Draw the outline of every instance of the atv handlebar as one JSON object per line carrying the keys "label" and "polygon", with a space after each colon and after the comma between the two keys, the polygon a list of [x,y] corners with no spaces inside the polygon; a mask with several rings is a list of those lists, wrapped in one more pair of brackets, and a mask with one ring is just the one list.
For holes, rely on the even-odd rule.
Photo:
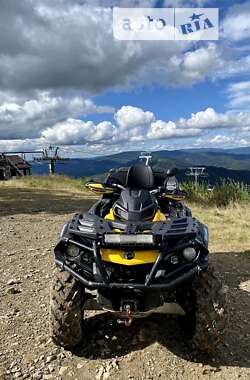
{"label": "atv handlebar", "polygon": [[123,186],[119,184],[113,183],[112,182],[111,187],[113,187],[118,188],[122,190],[123,190],[127,189]]}

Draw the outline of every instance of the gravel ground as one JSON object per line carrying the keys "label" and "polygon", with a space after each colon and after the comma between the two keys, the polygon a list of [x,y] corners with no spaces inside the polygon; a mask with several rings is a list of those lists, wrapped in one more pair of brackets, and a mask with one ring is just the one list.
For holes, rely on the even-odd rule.
{"label": "gravel ground", "polygon": [[48,307],[50,283],[54,270],[52,250],[62,225],[74,211],[86,209],[92,201],[88,201],[80,196],[65,193],[57,194],[36,190],[0,189],[0,251],[1,263],[0,292],[0,379],[36,379],[109,380],[126,379],[134,380],[151,379],[238,379],[250,379],[250,283],[249,279],[250,267],[250,257],[249,252],[212,253],[211,260],[229,289],[230,322],[225,345],[212,357],[200,357],[193,353],[181,330],[181,317],[156,315],[135,321],[130,329],[119,323],[110,314],[102,313],[88,312],[87,318],[86,339],[77,352],[64,351],[53,344],[49,337]]}

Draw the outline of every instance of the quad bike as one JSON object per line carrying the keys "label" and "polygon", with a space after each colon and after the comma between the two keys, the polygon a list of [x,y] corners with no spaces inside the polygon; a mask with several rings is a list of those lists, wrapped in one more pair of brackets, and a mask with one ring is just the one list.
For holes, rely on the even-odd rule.
{"label": "quad bike", "polygon": [[188,325],[193,347],[201,352],[210,353],[222,342],[226,323],[226,300],[224,288],[208,262],[208,228],[193,217],[190,210],[183,203],[185,195],[178,186],[175,169],[167,171],[153,170],[150,166],[135,165],[129,168],[112,169],[109,173],[105,183],[89,182],[86,186],[102,198],[86,213],[78,213],[63,227],[59,241],[55,248],[55,262],[58,267],[52,283],[50,311],[51,319],[51,336],[55,343],[66,348],[72,348],[78,345],[84,337],[84,309],[104,310],[114,313],[129,326],[135,316],[145,316],[167,304],[177,303],[185,315]]}

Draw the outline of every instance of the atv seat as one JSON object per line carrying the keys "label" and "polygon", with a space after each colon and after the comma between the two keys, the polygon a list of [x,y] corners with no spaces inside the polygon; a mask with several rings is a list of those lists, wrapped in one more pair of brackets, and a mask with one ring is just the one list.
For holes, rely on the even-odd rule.
{"label": "atv seat", "polygon": [[153,172],[150,166],[141,165],[137,164],[137,165],[132,166],[128,169],[126,181],[126,187],[133,189],[137,189],[150,190],[154,189],[154,177]]}

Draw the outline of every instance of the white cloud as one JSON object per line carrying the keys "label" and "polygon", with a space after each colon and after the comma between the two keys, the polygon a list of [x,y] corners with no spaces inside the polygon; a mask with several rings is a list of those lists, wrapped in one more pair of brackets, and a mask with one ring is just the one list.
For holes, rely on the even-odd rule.
{"label": "white cloud", "polygon": [[228,128],[240,128],[244,129],[245,128],[250,127],[250,114],[245,112],[235,112],[217,113],[213,108],[209,107],[206,110],[191,114],[191,118],[187,119],[181,118],[177,123],[179,126],[184,127],[203,129]]}
{"label": "white cloud", "polygon": [[198,81],[202,79],[209,73],[214,69],[215,70],[220,67],[222,59],[220,50],[218,49],[217,45],[213,43],[209,43],[207,47],[202,47],[193,51],[185,53],[181,62],[182,68],[183,68],[182,73],[183,78],[187,80],[192,83]]}
{"label": "white cloud", "polygon": [[221,148],[232,147],[236,147],[249,145],[250,141],[249,136],[247,139],[243,138],[241,138],[238,136],[232,135],[234,136],[220,135],[216,135],[208,139],[201,138],[197,140],[192,144],[196,147],[216,147]]}
{"label": "white cloud", "polygon": [[64,145],[81,145],[87,142],[95,142],[104,141],[112,138],[113,134],[114,126],[109,121],[104,121],[96,125],[91,121],[85,122],[81,120],[69,119],[66,122],[58,123],[51,128],[46,129],[42,133],[42,138],[47,142]]}
{"label": "white cloud", "polygon": [[[232,112],[218,113],[212,108],[207,108],[206,110],[191,114],[191,117],[186,119],[182,118],[176,121],[169,120],[165,121],[157,119],[153,113],[140,108],[127,105],[120,108],[114,115],[114,124],[110,121],[104,121],[97,123],[90,121],[86,121],[74,118],[67,118],[41,130],[37,138],[5,140],[0,140],[0,146],[4,150],[15,150],[22,146],[22,149],[36,149],[41,148],[50,143],[65,147],[74,146],[85,146],[89,149],[98,152],[98,147],[106,146],[108,150],[131,149],[131,145],[139,149],[145,147],[150,146],[154,140],[156,145],[165,140],[184,139],[198,137],[214,129],[230,130],[233,132],[238,131],[247,136],[250,129],[250,114],[243,112]],[[216,135],[207,144],[230,144],[237,141],[242,145],[247,138],[238,136],[236,141],[232,136]],[[45,107],[40,107],[35,103],[28,109],[31,114],[36,113],[40,114]],[[14,105],[8,105],[8,112],[21,112],[14,102]],[[237,88],[247,87],[247,84],[240,84]],[[202,145],[202,139],[197,139],[196,141]],[[5,112],[6,108],[2,107],[2,111]],[[103,148],[103,152],[107,150]]]}
{"label": "white cloud", "polygon": [[4,152],[23,151],[33,151],[38,150],[42,148],[44,142],[39,139],[17,139],[13,140],[0,140],[0,152]]}
{"label": "white cloud", "polygon": [[249,18],[250,10],[250,1],[233,6],[229,11],[224,20],[222,25],[223,29],[223,36],[228,39],[234,41],[244,40],[250,37],[250,16]]}
{"label": "white cloud", "polygon": [[202,131],[196,128],[181,128],[172,121],[165,122],[161,120],[156,120],[155,116],[152,112],[143,110],[137,107],[128,106],[124,106],[114,114],[115,125],[107,121],[97,124],[90,121],[85,122],[81,120],[69,119],[64,122],[58,123],[52,127],[47,129],[42,132],[42,137],[45,141],[63,145],[91,143],[101,143],[105,142],[114,145],[124,144],[134,142],[141,143],[148,140],[157,140],[178,138],[185,137],[191,137],[200,135]]}
{"label": "white cloud", "polygon": [[171,138],[190,137],[197,136],[201,134],[202,132],[200,129],[182,128],[177,127],[175,123],[171,121],[165,122],[161,120],[157,120],[157,121],[152,123],[148,131],[147,136],[150,139],[166,139]]}
{"label": "white cloud", "polygon": [[226,92],[227,92],[229,100],[229,106],[233,108],[244,109],[249,109],[250,101],[250,81],[243,81],[239,82],[233,83],[229,85]]}
{"label": "white cloud", "polygon": [[[156,83],[167,86],[176,85],[186,86],[216,76],[225,76],[225,65],[224,52],[220,45],[204,42],[201,46],[185,41],[173,41],[167,44],[160,41],[122,41],[114,40],[112,30],[112,3],[107,1],[101,2],[104,7],[94,7],[92,2],[67,1],[59,0],[50,1],[40,0],[23,0],[21,1],[5,2],[1,9],[0,22],[4,32],[0,36],[0,86],[3,90],[23,93],[37,90],[75,90],[96,93],[109,89]],[[238,70],[243,70],[243,65],[234,65],[235,61],[231,56],[227,66],[232,67],[229,75],[233,75]],[[131,1],[132,5],[142,6],[145,2],[154,5],[154,1]]]}
{"label": "white cloud", "polygon": [[154,121],[155,117],[153,113],[148,111],[144,111],[140,108],[135,107],[131,106],[123,106],[122,108],[118,110],[114,116],[116,122],[118,126],[122,129],[127,129],[137,127],[142,127],[150,125],[150,123]]}
{"label": "white cloud", "polygon": [[76,96],[70,98],[52,95],[48,92],[40,92],[36,99],[32,99],[23,101],[13,100],[9,100],[3,101],[0,105],[0,138],[4,139],[27,138],[32,138],[39,137],[42,130],[70,117],[82,116],[99,113],[109,113],[114,111],[113,107],[99,106],[95,105],[92,100],[83,98]]}

